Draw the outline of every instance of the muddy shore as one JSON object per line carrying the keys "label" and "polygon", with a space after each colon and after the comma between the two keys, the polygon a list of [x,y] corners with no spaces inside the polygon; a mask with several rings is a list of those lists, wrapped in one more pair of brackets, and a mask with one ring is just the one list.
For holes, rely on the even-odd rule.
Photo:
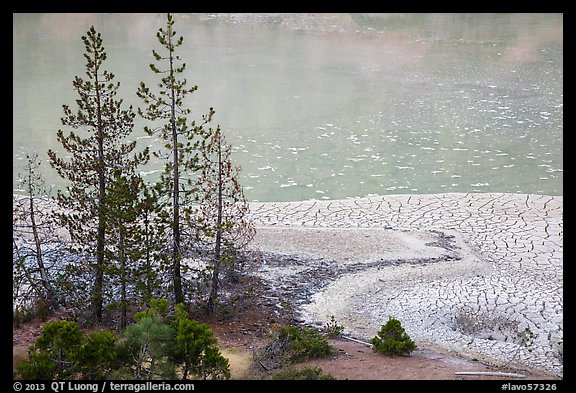
{"label": "muddy shore", "polygon": [[[335,201],[315,201],[280,203],[255,203],[251,205],[252,217],[259,228],[252,247],[263,252],[264,260],[258,273],[277,294],[295,303],[299,317],[306,323],[324,325],[333,315],[350,336],[370,340],[390,315],[400,319],[412,338],[420,345],[502,365],[512,363],[563,376],[563,197],[520,194],[435,194],[383,196]],[[526,329],[535,336],[526,341]]]}

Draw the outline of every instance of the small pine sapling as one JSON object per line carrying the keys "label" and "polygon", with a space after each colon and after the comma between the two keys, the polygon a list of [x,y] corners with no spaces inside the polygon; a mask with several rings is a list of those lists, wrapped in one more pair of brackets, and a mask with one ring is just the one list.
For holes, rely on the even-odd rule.
{"label": "small pine sapling", "polygon": [[344,326],[337,323],[334,316],[332,314],[330,322],[327,322],[324,327],[324,330],[328,338],[332,338],[339,337],[342,333],[344,330]]}
{"label": "small pine sapling", "polygon": [[384,325],[382,325],[381,329],[375,337],[371,341],[373,346],[372,348],[374,352],[381,353],[391,356],[401,355],[405,356],[410,354],[417,347],[405,331],[405,330],[401,325],[400,321],[390,316],[388,322]]}

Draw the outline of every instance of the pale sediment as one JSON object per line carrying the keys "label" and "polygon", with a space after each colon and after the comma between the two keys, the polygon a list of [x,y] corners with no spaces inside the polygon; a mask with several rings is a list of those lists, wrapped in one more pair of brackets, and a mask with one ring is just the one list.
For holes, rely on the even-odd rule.
{"label": "pale sediment", "polygon": [[[502,364],[509,363],[539,369],[562,376],[563,370],[563,196],[481,193],[452,193],[425,195],[392,195],[331,201],[315,201],[251,204],[251,217],[259,228],[253,246],[263,251],[292,256],[292,261],[281,265],[263,265],[260,269],[261,276],[274,286],[307,289],[306,300],[297,305],[301,317],[309,323],[327,323],[332,315],[351,335],[365,339],[373,337],[390,315],[398,318],[416,343]],[[529,337],[526,328],[535,336]]]}

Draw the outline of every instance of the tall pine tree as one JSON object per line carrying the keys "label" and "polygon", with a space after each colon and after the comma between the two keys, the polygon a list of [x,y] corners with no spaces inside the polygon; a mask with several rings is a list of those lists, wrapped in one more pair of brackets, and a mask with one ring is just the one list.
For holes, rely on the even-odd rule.
{"label": "tall pine tree", "polygon": [[57,131],[57,139],[70,157],[69,160],[60,156],[52,150],[48,152],[50,163],[61,177],[69,181],[66,194],[60,190],[57,197],[61,212],[56,214],[62,224],[69,230],[72,240],[77,246],[77,250],[87,255],[88,265],[92,268],[94,275],[91,297],[94,316],[97,323],[102,320],[104,279],[108,221],[106,215],[106,199],[107,185],[117,169],[127,175],[134,173],[138,165],[146,163],[148,159],[147,149],[140,153],[135,153],[136,142],[126,142],[125,138],[129,136],[133,129],[135,114],[131,108],[121,109],[123,100],[116,98],[120,83],[114,83],[114,75],[102,68],[107,57],[100,34],[92,26],[82,39],[85,46],[86,72],[87,80],[76,76],[73,82],[74,89],[78,92],[77,111],[73,112],[67,104],[63,106],[64,116],[61,120],[63,125],[79,131],[79,133],[71,132],[66,136],[62,130]]}
{"label": "tall pine tree", "polygon": [[211,107],[208,114],[203,115],[201,125],[187,119],[192,110],[184,106],[184,98],[197,90],[197,86],[187,86],[187,80],[181,77],[186,68],[186,64],[180,61],[180,57],[176,53],[176,49],[183,44],[183,37],[176,38],[173,15],[168,14],[166,28],[160,28],[156,36],[163,49],[163,56],[153,49],[152,54],[158,65],[150,64],[151,70],[161,78],[158,84],[159,90],[157,94],[151,91],[144,82],[140,83],[137,94],[148,107],[137,111],[145,119],[163,124],[157,128],[146,127],[145,132],[149,135],[158,135],[165,142],[163,151],[154,153],[156,157],[166,160],[165,168],[157,185],[159,201],[164,207],[164,213],[160,214],[161,224],[169,227],[171,231],[169,258],[170,271],[173,277],[173,287],[176,304],[185,301],[183,291],[181,262],[193,238],[183,239],[185,233],[195,233],[195,231],[186,231],[182,217],[192,215],[195,194],[193,174],[200,170],[199,151],[205,143],[208,132],[202,127],[210,121],[214,113]]}

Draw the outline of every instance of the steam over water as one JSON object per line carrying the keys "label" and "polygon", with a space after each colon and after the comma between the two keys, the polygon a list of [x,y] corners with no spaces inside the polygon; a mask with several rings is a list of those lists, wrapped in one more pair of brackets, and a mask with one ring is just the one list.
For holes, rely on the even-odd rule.
{"label": "steam over water", "polygon": [[[216,111],[213,127],[220,124],[234,148],[233,160],[243,168],[241,180],[249,200],[286,201],[313,199],[333,199],[374,194],[465,192],[503,192],[563,195],[563,15],[547,14],[175,14],[176,31],[185,38],[179,54],[187,64],[186,79],[200,88],[187,102],[197,120],[213,106]],[[127,105],[142,106],[135,93],[140,80],[153,87],[157,83],[147,65],[153,61],[151,49],[160,49],[154,33],[165,24],[165,14],[14,14],[13,21],[13,189],[18,192],[16,176],[23,171],[26,153],[37,152],[47,161],[47,149],[62,150],[56,139],[63,103],[75,108],[72,80],[76,75],[84,77],[84,47],[80,37],[93,25],[102,35],[108,58],[105,68],[113,72],[121,83],[119,95]],[[160,144],[143,133],[144,120],[138,119],[133,134],[141,148]],[[46,161],[44,171],[48,185],[58,189],[64,185]],[[153,181],[161,169],[160,162],[152,162],[142,170],[147,180]]]}

